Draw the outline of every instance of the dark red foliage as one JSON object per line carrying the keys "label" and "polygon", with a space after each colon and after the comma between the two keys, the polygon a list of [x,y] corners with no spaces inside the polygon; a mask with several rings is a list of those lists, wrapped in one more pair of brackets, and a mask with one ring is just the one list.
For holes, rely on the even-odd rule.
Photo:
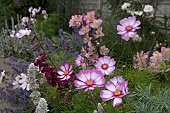
{"label": "dark red foliage", "polygon": [[69,80],[65,81],[61,81],[58,77],[59,76],[57,72],[57,69],[56,68],[52,66],[47,63],[45,63],[46,59],[47,59],[47,55],[46,53],[42,53],[41,55],[37,57],[34,63],[35,66],[38,66],[42,73],[44,73],[45,76],[48,84],[53,86],[54,87],[58,86],[60,90],[61,89],[62,89],[66,87],[66,88],[70,88],[68,87],[72,84],[69,82],[73,82],[75,78],[74,74],[70,75],[72,76],[70,80],[68,81]]}
{"label": "dark red foliage", "polygon": [[40,45],[39,44],[35,44],[33,47],[34,52],[35,51],[40,49]]}

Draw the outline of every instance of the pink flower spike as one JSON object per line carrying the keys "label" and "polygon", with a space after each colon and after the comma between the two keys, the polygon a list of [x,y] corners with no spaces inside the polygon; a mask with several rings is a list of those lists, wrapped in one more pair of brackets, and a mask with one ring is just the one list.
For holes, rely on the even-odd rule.
{"label": "pink flower spike", "polygon": [[76,76],[78,80],[74,80],[74,84],[76,88],[77,86],[77,89],[80,89],[87,88],[83,91],[85,92],[89,90],[92,90],[96,87],[103,87],[105,82],[105,79],[103,74],[99,71],[92,69],[94,70],[86,70],[79,72]]}
{"label": "pink flower spike", "polygon": [[90,27],[93,28],[99,28],[100,27],[102,23],[102,19],[96,19],[98,20],[94,20],[91,24],[90,22]]}
{"label": "pink flower spike", "polygon": [[95,66],[97,70],[101,71],[103,74],[108,75],[112,73],[114,71],[116,62],[115,60],[110,58],[109,56],[106,56],[99,58],[94,65]]}
{"label": "pink flower spike", "polygon": [[111,99],[113,99],[112,106],[114,107],[120,105],[122,102],[122,97],[128,94],[129,93],[128,90],[128,81],[126,81],[120,76],[118,76],[113,78],[106,84],[105,85],[105,86],[107,90],[101,90],[100,93],[100,97],[101,97],[103,101],[107,101]]}
{"label": "pink flower spike", "polygon": [[66,61],[63,66],[62,64],[60,67],[60,71],[58,71],[59,76],[57,77],[60,78],[62,80],[69,80],[71,78],[71,74],[73,74],[72,65],[71,64],[69,65]]}
{"label": "pink flower spike", "polygon": [[131,38],[135,37],[136,33],[134,32],[138,29],[140,29],[139,25],[142,23],[140,21],[136,21],[136,17],[134,16],[131,17],[125,18],[121,20],[120,21],[120,25],[117,25],[117,29],[118,33],[117,34],[121,35],[123,40],[127,41]]}
{"label": "pink flower spike", "polygon": [[86,35],[90,30],[89,26],[87,25],[85,26],[81,26],[83,27],[79,30],[79,34],[82,35]]}

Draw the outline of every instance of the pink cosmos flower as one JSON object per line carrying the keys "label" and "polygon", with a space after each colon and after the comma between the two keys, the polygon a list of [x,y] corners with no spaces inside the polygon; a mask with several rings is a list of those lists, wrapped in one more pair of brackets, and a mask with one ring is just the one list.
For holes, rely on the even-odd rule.
{"label": "pink cosmos flower", "polygon": [[109,53],[109,49],[104,46],[106,45],[100,47],[100,54],[103,55],[107,55],[105,54]]}
{"label": "pink cosmos flower", "polygon": [[142,23],[140,21],[136,21],[136,17],[134,16],[126,18],[125,18],[121,20],[120,19],[120,24],[122,25],[117,25],[117,29],[118,33],[116,33],[122,36],[122,40],[123,39],[127,41],[131,38],[135,37],[136,33],[134,32],[138,29],[140,29],[139,25]]}
{"label": "pink cosmos flower", "polygon": [[60,66],[60,69],[62,70],[58,71],[58,74],[61,75],[57,77],[60,78],[62,80],[67,80],[71,78],[71,74],[73,74],[72,66],[70,63],[70,65],[66,62],[65,61],[64,65]]}
{"label": "pink cosmos flower", "polygon": [[96,19],[98,20],[94,20],[91,24],[90,22],[90,27],[95,28],[99,28],[100,27],[102,23],[102,19]]}
{"label": "pink cosmos flower", "polygon": [[105,82],[105,80],[104,76],[100,71],[96,70],[92,69],[94,70],[89,70],[79,71],[81,72],[76,75],[76,76],[78,80],[74,80],[74,84],[77,88],[78,89],[87,88],[83,91],[85,92],[89,90],[92,90],[96,87],[103,87]]}
{"label": "pink cosmos flower", "polygon": [[95,21],[95,11],[91,11],[86,13],[88,14],[84,16],[84,22],[85,20],[87,24],[93,22],[94,19]]}
{"label": "pink cosmos flower", "polygon": [[75,27],[73,26],[80,27],[78,26],[82,25],[83,21],[83,16],[81,15],[75,15],[74,17],[73,15],[69,22],[69,27]]}
{"label": "pink cosmos flower", "polygon": [[81,66],[84,62],[84,58],[80,55],[79,54],[76,58],[75,62],[77,66]]}
{"label": "pink cosmos flower", "polygon": [[108,75],[112,73],[114,71],[116,62],[112,57],[112,60],[109,56],[106,56],[99,58],[94,65],[95,66],[97,70],[101,71],[103,74]]}
{"label": "pink cosmos flower", "polygon": [[100,97],[101,97],[103,101],[107,101],[111,99],[114,99],[112,103],[113,108],[114,107],[120,105],[122,102],[122,97],[128,94],[129,93],[128,90],[128,81],[126,81],[120,76],[118,76],[113,78],[106,84],[105,85],[105,86],[107,90],[101,90],[100,93]]}
{"label": "pink cosmos flower", "polygon": [[81,26],[83,27],[79,30],[79,34],[82,35],[86,35],[90,30],[89,25],[85,25],[87,26]]}

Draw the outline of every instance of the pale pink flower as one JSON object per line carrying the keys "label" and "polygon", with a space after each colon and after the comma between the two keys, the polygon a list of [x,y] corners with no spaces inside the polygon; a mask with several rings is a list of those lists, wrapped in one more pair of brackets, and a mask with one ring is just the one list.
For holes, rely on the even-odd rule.
{"label": "pale pink flower", "polygon": [[138,29],[140,29],[139,25],[142,23],[140,21],[136,21],[136,17],[134,16],[126,18],[125,18],[121,20],[120,19],[120,24],[122,25],[117,25],[117,29],[118,33],[116,33],[122,36],[122,40],[123,39],[127,41],[131,38],[132,38],[136,35],[135,31]]}
{"label": "pale pink flower", "polygon": [[134,68],[137,69],[142,70],[146,68],[147,68],[147,61],[149,56],[149,52],[145,53],[144,52],[144,51],[139,52],[141,53],[137,52],[137,54],[134,58]]}
{"label": "pale pink flower", "polygon": [[40,12],[41,8],[40,6],[37,10],[37,13]]}
{"label": "pale pink flower", "polygon": [[30,35],[31,31],[32,30],[28,30],[27,28],[25,29],[21,29],[15,34],[16,38],[22,38],[22,37]]}
{"label": "pale pink flower", "polygon": [[33,7],[29,7],[28,12],[31,13],[32,13]]}
{"label": "pale pink flower", "polygon": [[41,14],[42,13],[44,15],[46,15],[46,13],[47,15],[46,10],[42,10]]}
{"label": "pale pink flower", "polygon": [[170,48],[168,48],[162,47],[161,50],[162,56],[163,54],[164,59],[169,61],[170,59]]}
{"label": "pale pink flower", "polygon": [[89,25],[85,25],[87,26],[81,26],[83,27],[79,30],[79,34],[82,35],[86,35],[90,30]]}
{"label": "pale pink flower", "polygon": [[67,63],[66,61],[63,66],[62,64],[60,67],[60,71],[58,71],[59,76],[57,77],[60,78],[62,80],[67,80],[71,78],[71,74],[73,73],[72,66],[72,65]]}
{"label": "pale pink flower", "polygon": [[75,63],[77,66],[81,66],[84,62],[84,58],[80,55],[79,54],[76,58]]}
{"label": "pale pink flower", "polygon": [[103,37],[104,35],[104,33],[102,31],[102,27],[99,27],[96,32],[96,34],[94,34],[95,39],[96,38]]}
{"label": "pale pink flower", "polygon": [[94,70],[88,70],[80,71],[76,76],[78,80],[74,80],[74,85],[78,88],[76,89],[80,89],[87,88],[83,91],[85,92],[89,90],[92,90],[96,87],[103,87],[105,82],[105,80],[104,76],[100,71],[96,70],[92,69]]}
{"label": "pale pink flower", "polygon": [[27,17],[23,17],[22,20],[23,25],[24,24],[29,22],[29,18]]}
{"label": "pale pink flower", "polygon": [[88,33],[86,36],[87,37],[85,37],[83,42],[86,43],[91,43],[92,37],[89,37]]}
{"label": "pale pink flower", "polygon": [[109,49],[104,46],[106,45],[100,47],[100,54],[103,55],[107,55],[105,54],[109,53]]}
{"label": "pale pink flower", "polygon": [[93,28],[99,28],[100,27],[102,23],[102,19],[96,19],[98,20],[94,20],[91,24],[90,22],[90,27]]}
{"label": "pale pink flower", "polygon": [[82,25],[83,21],[83,16],[81,15],[74,15],[76,16],[72,16],[69,22],[69,27],[74,27],[74,26],[78,27]]}
{"label": "pale pink flower", "polygon": [[106,56],[99,58],[94,65],[95,66],[97,70],[101,71],[103,74],[108,75],[112,73],[114,71],[116,62],[112,57],[112,60],[109,56]]}
{"label": "pale pink flower", "polygon": [[120,76],[118,76],[113,78],[106,84],[105,85],[105,86],[107,90],[101,90],[100,93],[100,97],[101,97],[103,101],[107,101],[111,99],[113,99],[112,106],[114,107],[120,105],[122,102],[122,97],[128,94],[129,93],[128,90],[128,81],[126,81]]}
{"label": "pale pink flower", "polygon": [[90,55],[97,53],[96,52],[96,48],[92,45],[90,46],[89,46],[88,50]]}
{"label": "pale pink flower", "polygon": [[96,53],[91,54],[88,58],[88,60],[94,63],[96,62],[97,59],[98,61],[99,55]]}
{"label": "pale pink flower", "polygon": [[159,51],[154,51],[152,56],[150,57],[150,61],[152,62],[156,62],[154,63],[159,62],[160,62],[164,60],[163,55],[162,57],[162,53],[157,52]]}
{"label": "pale pink flower", "polygon": [[20,75],[19,75],[15,77],[15,79],[12,84],[14,89],[19,88],[20,87],[19,82],[20,78],[21,79]]}
{"label": "pale pink flower", "polygon": [[32,16],[33,16],[37,15],[35,14],[38,13],[38,9],[37,8],[33,8],[32,11]]}
{"label": "pale pink flower", "polygon": [[94,19],[95,21],[95,11],[91,11],[86,13],[88,14],[84,16],[84,20],[85,20],[87,24],[93,22]]}

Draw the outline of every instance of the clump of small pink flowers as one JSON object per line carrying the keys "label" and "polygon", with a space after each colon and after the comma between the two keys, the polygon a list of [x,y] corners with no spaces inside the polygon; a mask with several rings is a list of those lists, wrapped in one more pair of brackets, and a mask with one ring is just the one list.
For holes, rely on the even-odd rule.
{"label": "clump of small pink flowers", "polygon": [[125,18],[121,20],[120,21],[120,25],[117,25],[117,29],[118,33],[117,34],[121,35],[122,39],[125,39],[123,40],[127,41],[131,38],[135,37],[136,33],[135,31],[138,29],[140,29],[139,24],[140,26],[141,22],[136,20],[136,17],[134,16],[126,18]]}
{"label": "clump of small pink flowers", "polygon": [[169,66],[170,58],[170,48],[162,47],[161,48],[161,52],[157,51],[154,51],[152,55],[152,56],[149,57],[148,54],[149,56],[149,52],[145,53],[142,50],[141,53],[137,53],[137,54],[134,58],[135,63],[134,64],[134,68],[137,69],[141,69],[139,70],[146,69],[147,69],[154,72],[165,72],[170,71],[170,64]]}
{"label": "clump of small pink flowers", "polygon": [[145,53],[144,52],[144,51],[139,52],[141,53],[137,52],[137,54],[134,58],[134,68],[137,69],[142,70],[147,68],[147,63],[149,55],[149,52]]}
{"label": "clump of small pink flowers", "polygon": [[105,83],[106,90],[101,90],[100,93],[100,97],[101,97],[103,101],[107,101],[111,99],[113,99],[112,106],[114,107],[120,105],[122,102],[122,97],[128,94],[129,94],[128,89],[128,81],[126,81],[120,76],[119,76],[112,78],[106,85]]}
{"label": "clump of small pink flowers", "polygon": [[89,70],[84,70],[79,72],[76,76],[76,78],[79,80],[74,80],[74,85],[75,85],[77,89],[81,89],[85,88],[84,92],[89,91],[87,90],[92,90],[96,87],[103,87],[105,82],[104,73],[103,75],[100,71],[96,70],[92,69],[94,70],[91,70],[87,69]]}
{"label": "clump of small pink flowers", "polygon": [[114,71],[116,62],[113,58],[111,58],[108,56],[103,56],[105,57],[100,57],[96,62],[94,65],[95,65],[96,69],[102,72],[103,74],[108,75],[109,75]]}

